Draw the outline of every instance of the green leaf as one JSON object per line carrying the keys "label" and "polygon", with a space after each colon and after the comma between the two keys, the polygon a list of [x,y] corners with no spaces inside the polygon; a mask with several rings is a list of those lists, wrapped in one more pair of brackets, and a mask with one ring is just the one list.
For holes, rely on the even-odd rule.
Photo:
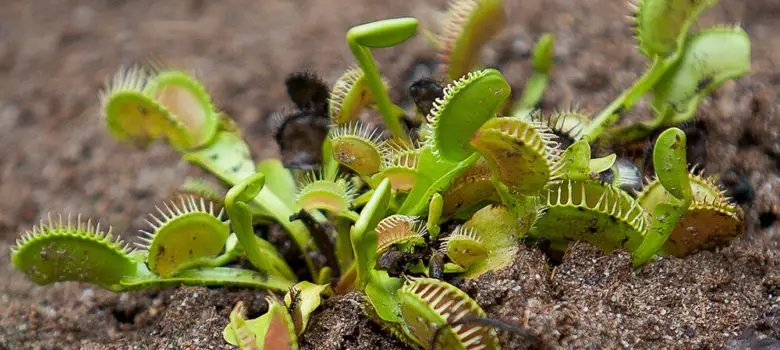
{"label": "green leaf", "polygon": [[417,31],[417,20],[413,18],[402,18],[373,22],[354,27],[347,32],[346,39],[351,51],[359,63],[367,81],[372,94],[386,126],[399,142],[410,144],[411,140],[401,125],[399,119],[403,114],[399,115],[400,108],[392,103],[384,85],[369,48],[374,47],[387,47],[399,44],[408,39]]}
{"label": "green leaf", "polygon": [[397,293],[403,283],[403,279],[390,277],[385,270],[373,270],[371,280],[366,286],[365,291],[366,295],[380,318],[385,321],[398,323],[402,322],[400,307]]}
{"label": "green leaf", "polygon": [[255,173],[255,165],[250,157],[250,153],[248,145],[238,134],[224,131],[220,131],[213,141],[205,147],[190,151],[183,151],[183,159],[201,167],[213,174],[226,183],[233,185],[238,183],[247,177]]}
{"label": "green leaf", "polygon": [[428,216],[426,226],[426,228],[431,238],[435,238],[439,235],[440,231],[439,222],[441,218],[444,203],[443,198],[440,193],[435,193],[431,198],[428,208]]}
{"label": "green leaf", "polygon": [[670,128],[659,135],[654,148],[653,159],[655,170],[659,181],[667,191],[679,200],[685,203],[686,208],[693,198],[690,183],[688,179],[686,151],[686,136],[683,131],[677,128]]}
{"label": "green leaf", "polygon": [[474,153],[468,158],[460,162],[454,162],[447,160],[435,155],[431,146],[425,146],[420,153],[419,157],[417,173],[414,186],[397,212],[399,214],[415,216],[421,214],[426,208],[431,197],[436,193],[445,190],[454,180],[459,175],[465,171],[475,163],[480,157],[479,153]]}
{"label": "green leaf", "polygon": [[631,253],[634,268],[642,266],[660,250],[666,242],[682,217],[687,208],[679,203],[659,203],[655,208],[653,214],[653,219],[650,227],[641,244]]}
{"label": "green leaf", "polygon": [[532,60],[535,70],[544,74],[549,74],[552,68],[554,57],[554,44],[555,38],[552,33],[545,33],[540,37],[535,46],[532,53]]}
{"label": "green leaf", "polygon": [[461,161],[473,154],[475,150],[469,143],[472,136],[485,122],[496,116],[496,113],[510,95],[511,88],[499,71],[492,69],[488,69],[469,73],[446,87],[445,86],[443,98],[435,102],[428,119],[433,125],[434,130],[432,142],[435,152],[450,161]]}
{"label": "green leaf", "polygon": [[694,23],[701,13],[716,4],[718,0],[639,0],[637,11],[635,15],[636,27],[636,36],[639,42],[639,46],[642,52],[649,57],[659,56],[664,57],[668,56],[678,49],[679,45],[688,33],[689,26]]}
{"label": "green leaf", "polygon": [[138,265],[139,274],[125,276],[121,281],[121,290],[124,291],[175,287],[183,285],[192,286],[228,286],[281,291],[286,290],[293,286],[294,282],[279,276],[241,268],[219,267],[200,267],[184,270],[172,276],[163,278],[156,276],[146,269],[146,265],[142,263]]}
{"label": "green leaf", "polygon": [[590,172],[594,174],[598,174],[607,170],[611,168],[615,162],[617,158],[616,154],[613,153],[604,157],[592,159],[589,162],[589,166]]}
{"label": "green leaf", "polygon": [[280,256],[268,254],[268,249],[261,249],[261,239],[254,234],[254,230],[252,224],[252,214],[246,202],[254,199],[263,189],[265,181],[265,175],[261,173],[256,173],[230,189],[226,195],[225,200],[225,205],[232,224],[240,243],[244,250],[247,257],[254,267],[267,274],[280,276],[294,282],[296,277],[292,270]]}
{"label": "green leaf", "polygon": [[265,186],[269,189],[283,202],[290,208],[293,209],[297,208],[295,195],[296,191],[296,185],[295,180],[291,172],[283,166],[282,162],[279,159],[267,158],[258,163],[257,167],[257,171],[265,174]]}
{"label": "green leaf", "polygon": [[70,216],[64,224],[61,215],[59,222],[53,222],[50,218],[48,223],[43,223],[22,235],[22,237],[11,250],[11,260],[15,267],[35,283],[43,285],[61,281],[77,281],[90,283],[111,290],[118,291],[123,289],[120,284],[121,279],[137,274],[137,264],[132,260],[124,243],[110,232],[101,231],[99,226],[93,225],[91,221],[84,222],[79,218],[72,223]]}
{"label": "green leaf", "polygon": [[353,246],[353,250],[357,267],[356,287],[358,291],[364,290],[365,286],[368,282],[370,273],[376,261],[377,239],[375,228],[378,223],[384,218],[389,202],[391,194],[391,190],[389,180],[384,179],[376,188],[373,194],[363,209],[357,221],[353,226],[350,233]]}
{"label": "green leaf", "polygon": [[351,28],[347,33],[348,40],[353,40],[364,46],[372,48],[384,48],[398,45],[406,41],[416,34],[418,26],[418,21],[414,18],[409,17],[403,18],[388,19],[365,24]]}
{"label": "green leaf", "polygon": [[400,311],[395,293],[402,283],[401,279],[389,277],[386,271],[372,269],[376,263],[376,256],[378,240],[375,228],[384,217],[388,206],[391,194],[391,188],[389,180],[385,178],[376,188],[369,201],[363,209],[358,220],[352,228],[351,234],[356,266],[356,277],[355,286],[356,290],[366,293],[377,313],[383,320],[394,322],[400,322]]}
{"label": "green leaf", "polygon": [[591,169],[589,164],[591,155],[591,151],[590,146],[587,140],[579,140],[567,148],[561,155],[561,160],[564,164],[562,171],[566,174],[565,177],[574,180],[588,179]]}
{"label": "green leaf", "polygon": [[220,120],[212,105],[210,97],[203,86],[193,77],[185,72],[177,71],[165,71],[153,77],[145,88],[144,93],[153,98],[170,112],[172,118],[178,121],[187,132],[188,137],[183,139],[168,138],[174,146],[186,149],[201,147],[211,141],[217,132]]}
{"label": "green leaf", "polygon": [[696,34],[687,43],[682,57],[675,67],[667,71],[654,88],[654,93],[652,105],[657,114],[667,123],[672,121],[676,123],[688,120],[694,116],[700,102],[712,92],[728,80],[735,79],[749,72],[751,67],[751,42],[747,34],[741,28],[713,28]]}

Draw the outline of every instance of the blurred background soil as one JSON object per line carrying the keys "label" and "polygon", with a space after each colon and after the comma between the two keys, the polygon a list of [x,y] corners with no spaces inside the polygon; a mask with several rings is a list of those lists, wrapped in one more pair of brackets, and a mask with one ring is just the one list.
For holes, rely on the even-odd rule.
{"label": "blurred background soil", "polygon": [[[143,152],[111,139],[100,120],[97,92],[120,65],[130,66],[153,57],[199,71],[218,106],[234,118],[244,130],[256,159],[279,156],[269,116],[290,106],[283,83],[287,73],[312,69],[331,83],[354,61],[343,38],[348,27],[387,17],[416,16],[429,27],[446,1],[239,0],[123,1],[3,1],[0,5],[0,258],[0,349],[227,348],[220,337],[230,309],[239,299],[253,304],[256,315],[263,311],[263,293],[243,290],[195,288],[116,294],[74,283],[37,287],[14,270],[7,258],[15,238],[49,213],[77,213],[99,219],[131,242],[144,225],[143,216],[176,190],[186,176],[200,174],[199,170],[182,162],[173,149],[160,142]],[[570,253],[568,274],[553,278],[543,271],[541,277],[548,279],[538,299],[523,294],[523,303],[509,303],[507,294],[490,302],[515,305],[513,312],[490,305],[489,314],[497,316],[545,311],[527,298],[564,306],[557,319],[530,327],[540,331],[574,328],[574,334],[606,347],[665,345],[697,348],[739,344],[778,337],[780,310],[775,296],[780,285],[777,274],[778,210],[780,203],[780,118],[778,92],[780,82],[780,0],[724,0],[699,22],[705,28],[715,23],[741,23],[753,41],[752,75],[724,85],[701,108],[689,140],[695,151],[689,161],[702,164],[707,174],[717,174],[746,212],[747,234],[738,247],[715,253],[704,252],[689,260],[660,261],[632,277],[628,270],[611,282],[625,284],[631,298],[651,298],[631,288],[653,288],[659,275],[696,274],[695,263],[724,268],[706,271],[714,278],[728,270],[732,278],[705,282],[693,277],[679,279],[679,288],[704,292],[698,302],[722,304],[734,297],[728,325],[714,322],[705,336],[664,320],[682,315],[672,311],[647,322],[628,323],[633,327],[662,327],[656,335],[621,338],[621,328],[594,326],[591,322],[622,322],[614,306],[602,317],[588,318],[587,311],[592,299],[572,297],[586,281],[595,299],[610,284],[597,285],[577,277],[596,273],[577,267],[595,256]],[[597,112],[641,74],[648,62],[634,47],[623,0],[505,0],[510,25],[484,52],[484,63],[501,69],[518,94],[531,70],[527,58],[534,41],[544,32],[555,33],[557,64],[541,107],[546,111],[578,105],[584,112]],[[398,47],[375,51],[380,69],[392,84],[391,98],[409,104],[406,90],[413,79],[430,74],[435,57],[423,34]],[[378,330],[355,320],[345,326],[337,320],[356,313],[346,297],[311,326],[323,337],[340,337],[320,342],[313,333],[304,340],[311,347],[349,348],[401,346]],[[562,336],[543,340],[549,347],[582,344]],[[633,121],[651,117],[646,102],[628,114]],[[682,337],[667,329],[688,335],[688,341],[665,343],[663,336]],[[749,297],[729,295],[740,286],[751,293]],[[754,269],[728,268],[729,264],[743,264],[746,258]],[[520,348],[531,343],[502,338]],[[648,304],[634,301],[624,303],[628,309]],[[688,306],[684,300],[673,305],[678,311]],[[615,255],[615,266],[628,266]],[[580,321],[564,322],[560,317],[569,317]]]}

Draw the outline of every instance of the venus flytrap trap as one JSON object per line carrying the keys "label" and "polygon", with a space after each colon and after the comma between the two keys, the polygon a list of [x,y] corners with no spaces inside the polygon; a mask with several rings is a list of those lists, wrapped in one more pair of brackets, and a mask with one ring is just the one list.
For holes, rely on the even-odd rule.
{"label": "venus flytrap trap", "polygon": [[479,56],[482,47],[504,28],[506,21],[506,14],[501,0],[453,0],[449,2],[445,20],[436,38],[435,44],[441,64],[440,69],[451,82],[476,69]]}
{"label": "venus flytrap trap", "polygon": [[[179,71],[163,71],[151,76],[139,68],[126,73],[120,71],[105,92],[101,93],[101,101],[104,107],[104,118],[110,131],[120,135],[128,130],[141,130],[135,134],[162,136],[181,153],[184,159],[205,169],[227,184],[234,185],[256,172],[256,168],[250,157],[249,148],[239,133],[219,128],[218,117],[204,88],[191,76]],[[288,219],[298,208],[286,205],[271,188],[264,188],[251,202],[258,215],[270,218],[278,222],[289,232],[304,254],[304,258],[311,273],[316,276],[319,272],[310,259],[308,252],[317,249],[311,245],[310,235],[305,226],[298,222],[292,222]],[[164,127],[149,133],[146,129],[155,129],[158,116],[152,114],[153,120],[144,113],[151,107],[161,112],[162,119],[175,121],[174,127]],[[137,98],[127,100],[128,93]],[[147,137],[145,143],[153,140]],[[125,136],[118,139],[127,141]]]}
{"label": "venus flytrap trap", "polygon": [[633,3],[629,3],[634,13],[631,19],[639,49],[645,56],[652,60],[650,65],[643,75],[635,81],[631,88],[626,90],[595,117],[592,123],[585,130],[582,136],[592,141],[596,139],[604,132],[606,128],[617,122],[623,114],[633,107],[640,97],[652,88],[668,69],[675,65],[681,56],[681,49],[685,42],[690,26],[694,24],[700,14],[716,4],[717,0],[682,1],[678,0],[639,0]]}
{"label": "venus flytrap trap", "polygon": [[[638,0],[632,6],[635,35],[641,52],[652,60],[650,67],[635,83],[598,114],[580,136],[594,142],[604,133],[605,139],[625,142],[638,139],[661,127],[677,124],[691,119],[702,100],[726,81],[740,77],[750,71],[750,40],[740,28],[717,27],[694,33],[690,30],[701,14],[717,4],[717,0]],[[653,120],[642,123],[610,128],[649,90],[653,96],[652,108],[656,116]]]}
{"label": "venus flytrap trap", "polygon": [[353,54],[358,61],[365,75],[366,80],[374,99],[387,127],[400,142],[410,142],[408,135],[403,129],[399,120],[404,114],[403,110],[391,102],[382,82],[380,75],[370,51],[371,48],[384,48],[397,45],[407,40],[416,34],[418,22],[413,18],[397,18],[374,22],[351,28],[347,34],[347,42]]}
{"label": "venus flytrap trap", "polygon": [[[213,246],[207,245],[225,232],[217,226],[224,224],[220,219],[207,210],[205,204],[189,203],[190,208],[180,208],[175,205],[168,211],[159,210],[160,215],[166,219],[155,225],[155,233],[144,233],[138,249],[132,250],[109,232],[101,231],[99,225],[93,225],[91,220],[85,222],[79,217],[75,219],[69,216],[64,221],[60,215],[58,222],[50,219],[23,236],[12,250],[12,263],[38,284],[47,284],[62,281],[76,281],[90,283],[116,292],[143,289],[154,289],[180,285],[206,285],[210,286],[231,285],[281,290],[293,285],[290,281],[274,276],[240,268],[218,266],[229,262],[238,257],[235,244],[228,239]],[[190,225],[201,227],[194,232],[185,228]],[[214,251],[218,252],[225,246],[223,255],[214,255]],[[201,226],[205,222],[211,220],[211,225]],[[191,214],[203,213],[195,218]]]}
{"label": "venus flytrap trap", "polygon": [[[726,81],[749,71],[749,38],[738,28],[716,28],[689,34],[693,22],[715,1],[642,0],[635,13],[640,50],[654,62],[645,74],[594,119],[573,109],[549,113],[534,110],[549,80],[553,56],[553,36],[541,37],[532,56],[535,69],[519,101],[510,101],[511,87],[498,69],[478,69],[479,48],[500,32],[506,19],[500,0],[461,0],[450,3],[448,19],[436,42],[446,84],[427,77],[409,87],[421,123],[407,132],[400,122],[406,112],[389,101],[389,82],[380,75],[369,49],[400,45],[417,33],[415,18],[398,18],[359,25],[348,32],[346,40],[360,66],[351,68],[330,87],[310,72],[291,74],[284,83],[296,110],[284,117],[275,136],[284,154],[289,148],[289,126],[304,119],[327,129],[303,158],[283,162],[272,158],[255,162],[238,124],[215,107],[205,88],[192,74],[177,70],[121,69],[100,96],[107,131],[118,140],[143,147],[163,138],[187,160],[214,175],[226,188],[214,188],[204,179],[187,179],[178,191],[188,196],[162,204],[149,220],[150,230],[142,232],[135,251],[87,220],[50,220],[24,234],[11,251],[13,264],[37,284],[81,280],[116,292],[184,285],[235,285],[287,293],[283,299],[269,293],[267,314],[248,320],[242,303],[237,304],[223,333],[224,340],[242,349],[296,349],[311,315],[321,306],[324,298],[355,291],[363,296],[365,314],[393,336],[416,348],[499,349],[496,328],[521,333],[525,330],[488,317],[473,299],[449,282],[473,279],[513,264],[522,244],[537,240],[550,241],[550,254],[563,253],[573,241],[587,241],[607,253],[620,248],[629,252],[637,269],[658,255],[683,257],[696,251],[721,246],[744,232],[742,210],[725,197],[713,180],[687,170],[685,134],[673,127],[660,134],[653,151],[656,178],[634,195],[641,181],[634,160],[603,153],[598,147],[602,140],[625,141],[691,118],[704,97]],[[256,224],[279,224],[297,245],[309,273],[297,273],[272,244],[255,234]],[[618,128],[610,127],[649,90],[657,120]],[[385,127],[365,125],[359,118],[365,109],[376,109],[383,116]]]}
{"label": "venus flytrap trap", "polygon": [[642,206],[653,212],[658,224],[664,226],[663,234],[667,239],[662,239],[663,246],[659,252],[664,255],[672,255],[683,257],[697,250],[719,246],[744,233],[744,215],[741,209],[724,196],[724,191],[715,184],[713,180],[690,173],[680,164],[685,164],[685,134],[678,129],[672,127],[660,135],[657,145],[660,149],[653,154],[658,179],[649,182],[639,195],[638,199]]}
{"label": "venus flytrap trap", "polygon": [[283,349],[298,350],[298,345],[294,322],[287,308],[276,296],[267,296],[266,300],[268,307],[267,313],[256,319],[246,320],[245,309],[242,303],[236,305],[230,315],[230,322],[223,331],[223,337],[225,341],[238,347],[242,350],[260,350]]}

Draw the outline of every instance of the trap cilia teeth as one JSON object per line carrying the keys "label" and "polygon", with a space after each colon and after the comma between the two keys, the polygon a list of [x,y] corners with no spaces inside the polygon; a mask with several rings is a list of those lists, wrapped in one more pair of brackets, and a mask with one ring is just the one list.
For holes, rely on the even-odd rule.
{"label": "trap cilia teeth", "polygon": [[353,201],[355,197],[355,190],[352,181],[346,176],[339,176],[335,178],[328,178],[321,173],[310,171],[303,175],[299,180],[298,190],[296,200],[299,206],[307,211],[318,210],[323,210],[334,215],[339,215],[350,210]]}
{"label": "trap cilia teeth", "polygon": [[564,250],[570,241],[586,241],[600,248],[607,253],[617,249],[632,251],[641,244],[649,224],[649,215],[637,200],[624,191],[609,184],[596,180],[565,180],[549,185],[540,194],[543,205],[543,214],[539,216],[530,231],[530,236],[547,238],[552,242],[554,248]]}
{"label": "trap cilia teeth", "polygon": [[216,134],[221,121],[220,114],[216,112],[209,95],[199,81],[189,74],[182,71],[166,71],[153,74],[139,67],[134,67],[129,69],[120,69],[106,86],[99,96],[107,129],[118,139],[145,146],[160,136],[165,136],[174,147],[185,149],[192,149],[200,147],[212,140]]}
{"label": "trap cilia teeth", "polygon": [[492,204],[482,208],[475,213],[463,224],[459,226],[448,236],[441,241],[441,249],[454,263],[464,268],[463,277],[469,279],[475,278],[487,272],[497,270],[510,265],[515,261],[518,245],[527,236],[528,226],[522,224],[512,212],[505,206],[501,204]]}
{"label": "trap cilia teeth", "polygon": [[333,158],[340,164],[349,168],[362,176],[370,176],[376,174],[384,168],[386,160],[390,151],[386,145],[386,141],[382,139],[382,134],[376,129],[369,127],[359,121],[351,124],[335,127],[331,132],[329,136],[331,145]]}
{"label": "trap cilia teeth", "polygon": [[69,215],[64,219],[58,214],[58,220],[53,220],[50,213],[47,222],[41,221],[39,225],[24,233],[11,249],[13,265],[23,272],[35,283],[43,285],[61,281],[75,281],[91,283],[110,290],[118,290],[122,277],[134,273],[137,265],[131,257],[132,251],[118,236],[114,236],[110,227],[108,232],[101,230],[99,222],[96,226],[91,219],[85,222],[79,215],[76,219]]}
{"label": "trap cilia teeth", "polygon": [[[665,255],[673,255],[679,257],[683,257],[699,250],[710,249],[722,245],[744,233],[744,214],[741,208],[724,195],[724,190],[717,185],[714,178],[697,175],[694,167],[688,175],[688,179],[692,189],[693,199],[663,247],[661,253]],[[663,203],[669,201],[671,196],[664,188],[656,178],[646,184],[637,197],[640,204],[649,212],[653,212],[658,203]]]}
{"label": "trap cilia teeth", "polygon": [[451,326],[447,325],[469,318],[485,318],[486,314],[473,299],[459,289],[441,280],[430,278],[407,278],[403,286],[398,292],[401,303],[401,312],[408,328],[408,332],[418,344],[426,348],[432,343],[434,335],[439,327],[445,327],[435,340],[438,349],[493,349],[498,348],[498,341],[496,331],[491,328],[476,324],[459,324]]}
{"label": "trap cilia teeth", "polygon": [[377,254],[382,254],[393,246],[397,246],[401,251],[410,251],[417,246],[424,246],[426,243],[424,237],[427,232],[424,221],[417,217],[395,214],[382,219],[376,226],[377,242]]}
{"label": "trap cilia teeth", "polygon": [[436,38],[436,45],[438,49],[438,58],[441,63],[439,70],[451,80],[455,80],[471,71],[476,67],[482,47],[504,28],[506,21],[506,14],[501,0],[450,0],[448,6],[444,23]]}
{"label": "trap cilia teeth", "polygon": [[[358,121],[361,111],[374,105],[375,99],[370,89],[367,78],[362,69],[358,66],[352,66],[341,76],[338,79],[331,90],[328,101],[330,119],[332,124],[338,125],[351,124]],[[390,85],[384,77],[382,81],[386,89]]]}
{"label": "trap cilia teeth", "polygon": [[374,183],[378,183],[387,178],[389,180],[394,191],[401,192],[408,192],[413,188],[416,175],[419,158],[420,149],[405,145],[396,145],[388,143],[388,148],[390,150],[385,152],[385,164],[380,171],[371,178]]}
{"label": "trap cilia teeth", "polygon": [[560,149],[565,150],[575,142],[578,141],[584,128],[588,125],[590,118],[589,116],[578,111],[577,109],[572,108],[568,110],[551,113],[542,113],[539,111],[533,111],[528,116],[528,120],[544,126],[557,136],[556,140],[559,144]]}
{"label": "trap cilia teeth", "polygon": [[151,227],[151,231],[142,231],[137,244],[138,248],[147,251],[148,268],[158,276],[167,277],[179,271],[184,267],[191,267],[199,261],[217,257],[222,251],[230,232],[229,223],[223,220],[223,209],[215,214],[213,202],[206,202],[202,197],[198,200],[191,196],[180,198],[179,204],[174,201],[164,203],[164,210],[157,206],[157,215],[149,214],[150,218],[146,222]]}
{"label": "trap cilia teeth", "polygon": [[517,193],[535,193],[542,189],[544,185],[561,177],[563,164],[560,160],[561,152],[556,141],[557,136],[549,129],[541,123],[531,122],[521,117],[503,117],[489,120],[475,133],[471,140],[471,145],[479,151],[497,171],[500,181]]}

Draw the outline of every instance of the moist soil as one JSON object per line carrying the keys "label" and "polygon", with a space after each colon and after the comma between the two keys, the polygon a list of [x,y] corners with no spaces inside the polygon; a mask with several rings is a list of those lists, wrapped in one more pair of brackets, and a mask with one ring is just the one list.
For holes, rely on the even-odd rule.
{"label": "moist soil", "polygon": [[[312,70],[331,84],[353,61],[343,35],[350,26],[386,17],[416,16],[428,27],[446,1],[400,1],[284,0],[207,2],[198,0],[172,1],[134,1],[7,1],[0,12],[0,199],[0,256],[7,257],[16,237],[50,212],[77,213],[112,224],[114,231],[132,243],[136,231],[144,228],[143,215],[173,194],[186,177],[204,173],[184,163],[170,147],[158,142],[142,152],[111,139],[100,120],[97,93],[115,69],[155,57],[173,64],[185,64],[200,73],[219,107],[232,116],[244,131],[256,160],[280,156],[273,136],[274,114],[292,108],[283,86],[288,73]],[[689,160],[719,179],[745,212],[746,230],[744,237],[717,251],[703,251],[684,258],[662,258],[633,272],[628,254],[618,251],[606,255],[586,244],[575,244],[554,266],[540,250],[523,246],[514,265],[469,281],[454,282],[478,301],[489,317],[513,326],[514,332],[499,332],[504,348],[687,348],[780,349],[780,274],[778,206],[780,201],[780,99],[780,36],[780,2],[772,0],[724,0],[699,21],[702,29],[717,23],[740,23],[752,38],[752,74],[719,88],[701,107],[695,121],[684,126],[689,136]],[[220,337],[233,304],[243,300],[253,318],[265,312],[264,292],[233,288],[186,287],[116,294],[84,284],[66,282],[41,287],[30,282],[4,258],[0,262],[0,349],[231,349]],[[510,21],[503,35],[487,46],[482,61],[501,70],[518,95],[531,71],[527,59],[534,40],[544,32],[556,34],[556,66],[541,105],[544,111],[574,107],[593,114],[632,83],[648,63],[636,50],[621,2],[602,0],[506,0]],[[313,316],[300,343],[306,349],[390,349],[406,347],[365,317],[357,293],[329,299]],[[422,34],[403,45],[375,52],[381,70],[390,82],[392,99],[410,105],[406,90],[413,80],[430,75],[436,57]],[[626,116],[629,122],[652,117],[645,99]],[[618,155],[629,155],[629,148],[614,148]]]}

